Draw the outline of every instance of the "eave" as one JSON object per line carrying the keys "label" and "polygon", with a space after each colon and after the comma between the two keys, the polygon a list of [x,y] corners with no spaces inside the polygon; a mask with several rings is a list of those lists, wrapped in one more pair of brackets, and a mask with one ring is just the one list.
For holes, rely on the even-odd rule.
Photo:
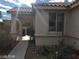
{"label": "eave", "polygon": [[68,7],[63,7],[53,6],[55,7],[49,6],[35,6],[32,8],[36,9],[40,9],[47,10],[70,10],[70,8]]}
{"label": "eave", "polygon": [[75,7],[79,6],[79,1],[75,2],[69,6],[72,8],[76,8]]}

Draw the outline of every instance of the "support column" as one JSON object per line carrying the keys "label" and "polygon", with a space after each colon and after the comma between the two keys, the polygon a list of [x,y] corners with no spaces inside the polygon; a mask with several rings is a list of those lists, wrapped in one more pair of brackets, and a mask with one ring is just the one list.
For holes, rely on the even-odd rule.
{"label": "support column", "polygon": [[16,40],[17,36],[16,25],[16,17],[14,16],[12,16],[11,27],[11,32],[10,32],[12,39]]}
{"label": "support column", "polygon": [[22,40],[22,24],[20,20],[18,19],[16,19],[19,25],[18,31],[19,33],[18,34],[18,38],[19,36],[18,40]]}

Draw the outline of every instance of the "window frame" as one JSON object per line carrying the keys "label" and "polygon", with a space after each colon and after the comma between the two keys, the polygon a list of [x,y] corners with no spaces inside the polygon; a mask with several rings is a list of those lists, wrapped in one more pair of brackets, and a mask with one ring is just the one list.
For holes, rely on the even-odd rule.
{"label": "window frame", "polygon": [[[48,14],[52,13],[56,13],[56,20],[55,27],[56,25],[55,29],[56,27],[56,31],[50,31],[50,24],[49,26],[49,30],[47,31],[54,33],[59,32],[60,33],[64,32],[64,17],[65,13],[63,12],[51,12]],[[58,31],[57,28],[57,22],[58,24],[57,20],[59,20],[57,18],[58,14],[57,16],[58,13],[63,13],[63,30],[62,31]],[[49,24],[50,22],[50,18],[49,19]],[[50,17],[50,15],[48,16]]]}

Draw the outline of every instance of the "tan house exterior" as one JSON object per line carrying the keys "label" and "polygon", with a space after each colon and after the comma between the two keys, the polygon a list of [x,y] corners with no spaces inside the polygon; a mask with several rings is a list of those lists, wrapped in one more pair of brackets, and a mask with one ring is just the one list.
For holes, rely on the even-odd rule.
{"label": "tan house exterior", "polygon": [[[32,12],[31,16],[28,16],[30,13],[26,13],[28,12],[25,13],[26,10],[27,9],[23,9],[22,7],[22,9],[19,13],[18,19],[20,20],[19,26],[22,28],[20,28],[21,32],[19,32],[22,36],[22,29],[28,27],[25,25],[22,26],[22,24],[25,24],[30,22],[32,27],[34,27],[35,31],[35,44],[38,46],[42,46],[55,45],[59,44],[59,41],[63,38],[65,39],[65,43],[69,45],[73,46],[77,49],[79,49],[79,15],[78,17],[79,13],[79,1],[76,2],[67,4],[61,3],[48,3],[36,4],[32,4],[32,8],[31,11],[32,9],[31,14]],[[17,30],[15,26],[16,26],[16,18],[15,20],[16,16],[16,12],[17,10],[15,11],[14,9],[12,12],[12,10],[8,12],[12,13],[12,27],[14,28],[11,28],[11,33],[14,34],[17,38],[17,35],[15,35],[18,31]],[[54,21],[56,22],[55,26],[55,30],[51,30],[53,31],[49,30],[51,29],[49,25],[50,25],[50,19],[54,20],[52,19],[54,18],[50,18],[49,12],[51,15],[51,13],[55,13],[56,16]],[[61,30],[61,28],[58,30],[59,25],[58,24],[57,22],[59,22],[57,21],[62,22],[63,26]],[[63,13],[62,16],[64,17],[57,18],[59,17],[61,13]],[[22,14],[27,14],[27,16],[25,16]],[[62,21],[58,21],[61,19],[62,19]],[[63,35],[64,37],[61,36]],[[64,36],[63,34],[64,32]]]}
{"label": "tan house exterior", "polygon": [[35,41],[37,46],[42,46],[47,45],[45,46],[50,45],[54,45],[58,44],[59,40],[63,39],[62,38],[62,31],[56,32],[58,31],[49,31],[49,16],[50,18],[49,13],[64,13],[64,17],[63,15],[64,19],[63,18],[64,22],[64,35],[65,43],[73,46],[78,49],[79,49],[79,42],[78,44],[79,40],[79,15],[78,17],[79,13],[79,2],[78,1],[71,4],[67,4],[67,5],[63,3],[53,3],[43,4],[45,3],[41,4],[32,4],[33,8],[33,9],[35,12],[34,16],[35,15],[34,23],[35,21]]}

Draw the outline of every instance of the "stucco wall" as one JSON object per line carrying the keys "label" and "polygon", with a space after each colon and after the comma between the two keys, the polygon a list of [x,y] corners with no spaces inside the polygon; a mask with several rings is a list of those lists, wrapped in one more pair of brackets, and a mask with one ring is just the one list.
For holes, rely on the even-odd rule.
{"label": "stucco wall", "polygon": [[68,21],[67,19],[67,32],[68,34],[67,35],[79,38],[79,15],[78,17],[79,13],[79,8],[75,8],[77,9],[74,9],[68,13],[70,14]]}
{"label": "stucco wall", "polygon": [[48,21],[49,15],[48,17],[48,12],[46,12],[42,10],[43,11],[36,10],[35,19],[35,35],[40,34],[40,35],[43,34],[47,34],[48,32]]}
{"label": "stucco wall", "polygon": [[[36,45],[43,45],[41,46],[46,45],[55,45],[59,43],[57,42],[61,39],[60,38],[58,39],[57,35],[60,36],[61,36],[62,33],[60,31],[59,33],[53,32],[49,32],[49,13],[50,11],[42,10],[35,9],[37,10],[34,12],[36,12],[35,15],[35,41]],[[60,12],[60,11],[51,11],[52,12]],[[62,10],[61,13],[62,12],[63,12]]]}
{"label": "stucco wall", "polygon": [[[36,45],[51,45],[56,43],[57,45],[58,43],[58,42],[57,38],[52,37],[57,33],[53,32],[53,33],[48,31],[49,27],[49,14],[48,13],[50,12],[45,11],[41,10],[43,11],[36,10],[35,19],[35,34],[36,40],[35,38]],[[66,43],[70,45],[75,47],[75,48],[79,49],[79,45],[78,41],[79,43],[78,37],[79,39],[79,15],[78,17],[79,13],[79,7],[75,8],[69,11],[65,11],[64,24],[64,34],[67,36],[69,36],[69,38],[66,38]],[[54,10],[53,12],[55,12]],[[57,10],[56,12],[58,12]]]}
{"label": "stucco wall", "polygon": [[[79,7],[78,7],[76,8],[75,8],[70,11],[69,12],[69,16],[68,14],[69,19],[66,20],[66,35],[71,37],[75,37],[73,38],[67,38],[68,40],[66,41],[70,43],[68,44],[71,45],[78,49],[79,49]],[[77,38],[77,39],[76,40],[76,38]]]}
{"label": "stucco wall", "polygon": [[59,41],[63,38],[61,37],[49,36],[36,36],[36,40],[35,41],[37,46],[45,46],[54,45],[58,45]]}

